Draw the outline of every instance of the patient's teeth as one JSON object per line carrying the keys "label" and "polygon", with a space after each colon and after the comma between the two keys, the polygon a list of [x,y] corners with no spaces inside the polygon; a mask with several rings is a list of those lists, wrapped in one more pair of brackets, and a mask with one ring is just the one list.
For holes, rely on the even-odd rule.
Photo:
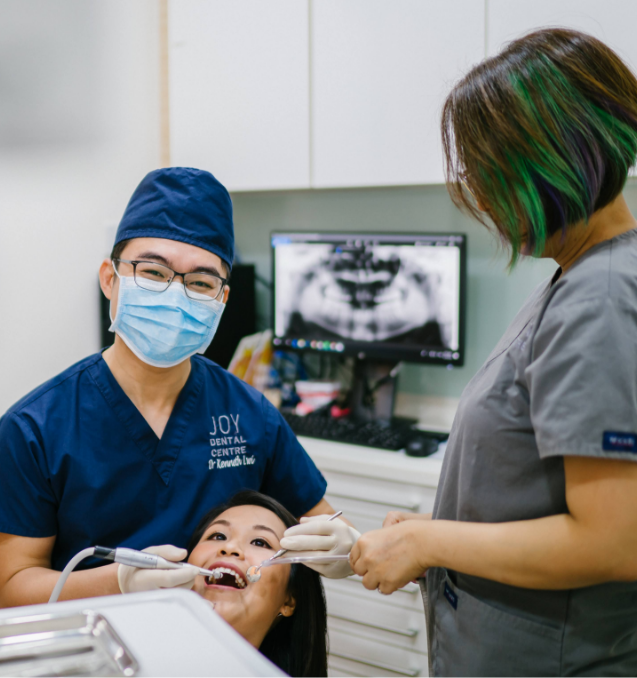
{"label": "patient's teeth", "polygon": [[227,574],[233,576],[237,585],[237,587],[241,589],[246,587],[246,583],[242,576],[237,572],[233,569],[222,567],[218,567],[213,570],[214,574],[208,577],[208,583],[211,583],[211,578],[214,577],[214,579],[221,579],[224,574]]}

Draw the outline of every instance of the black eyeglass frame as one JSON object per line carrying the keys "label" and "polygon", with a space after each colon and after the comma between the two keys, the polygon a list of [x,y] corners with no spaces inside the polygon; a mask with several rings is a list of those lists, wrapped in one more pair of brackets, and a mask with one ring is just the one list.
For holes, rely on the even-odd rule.
{"label": "black eyeglass frame", "polygon": [[[228,279],[215,274],[207,272],[203,273],[191,272],[184,273],[178,272],[164,264],[158,262],[147,260],[126,260],[118,258],[111,260],[114,262],[125,263],[133,265],[133,277],[136,284],[143,289],[147,289],[137,283],[136,270],[138,264],[151,264],[160,266],[172,272],[172,277],[167,281],[165,289],[160,291],[152,290],[147,291],[153,291],[158,294],[165,292],[176,277],[181,277],[186,295],[190,298],[185,277],[189,275],[206,275],[220,280],[222,284],[219,293],[214,297],[209,297],[210,301],[219,299],[222,295],[225,288],[228,283]],[[205,299],[197,298],[196,301],[208,301]]]}

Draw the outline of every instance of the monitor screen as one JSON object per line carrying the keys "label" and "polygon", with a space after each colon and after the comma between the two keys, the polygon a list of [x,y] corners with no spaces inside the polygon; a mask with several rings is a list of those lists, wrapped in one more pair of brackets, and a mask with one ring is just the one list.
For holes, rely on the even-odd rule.
{"label": "monitor screen", "polygon": [[271,235],[273,266],[273,342],[275,346],[294,349],[354,354],[362,358],[462,365],[464,358],[464,292],[466,236],[462,234],[391,234],[281,233]]}

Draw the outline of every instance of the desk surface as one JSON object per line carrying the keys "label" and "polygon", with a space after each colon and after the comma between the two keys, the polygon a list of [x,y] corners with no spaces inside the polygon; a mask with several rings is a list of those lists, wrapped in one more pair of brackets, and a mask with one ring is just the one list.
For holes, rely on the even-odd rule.
{"label": "desk surface", "polygon": [[[299,440],[318,467],[323,470],[431,487],[437,487],[442,464],[441,459],[419,458],[409,457],[403,452],[394,452],[300,436]],[[418,427],[426,430],[449,431],[458,405],[458,399],[398,393],[395,414],[418,418],[419,422]]]}

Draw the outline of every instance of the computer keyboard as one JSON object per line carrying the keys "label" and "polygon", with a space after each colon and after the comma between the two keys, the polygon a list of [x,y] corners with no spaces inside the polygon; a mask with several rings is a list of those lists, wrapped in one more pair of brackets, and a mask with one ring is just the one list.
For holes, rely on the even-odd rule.
{"label": "computer keyboard", "polygon": [[372,447],[395,451],[403,449],[414,436],[429,436],[440,441],[446,440],[449,434],[417,430],[410,424],[399,422],[386,425],[376,422],[359,422],[344,418],[334,418],[323,413],[300,416],[285,410],[282,414],[296,435],[312,437],[332,441]]}

